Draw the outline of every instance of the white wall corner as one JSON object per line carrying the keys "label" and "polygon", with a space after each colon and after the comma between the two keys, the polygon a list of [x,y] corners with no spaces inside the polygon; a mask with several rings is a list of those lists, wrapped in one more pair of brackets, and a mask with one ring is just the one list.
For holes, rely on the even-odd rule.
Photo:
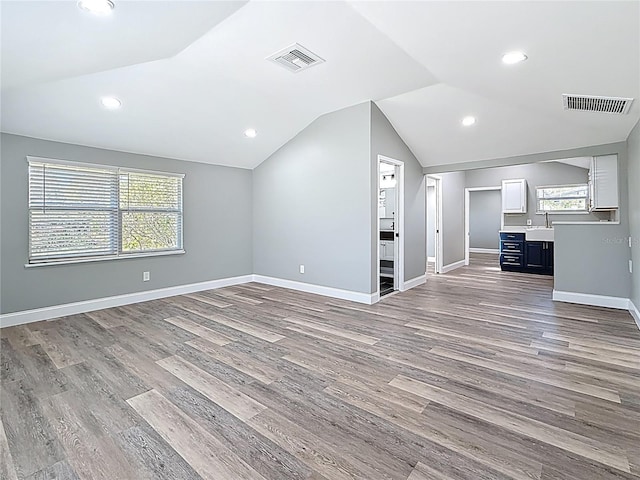
{"label": "white wall corner", "polygon": [[629,311],[639,329],[640,329],[640,311],[636,305],[630,300],[629,301]]}
{"label": "white wall corner", "polygon": [[589,294],[574,292],[559,291],[554,289],[552,299],[556,301],[586,305],[604,307],[618,309],[628,310],[630,302],[628,298]]}
{"label": "white wall corner", "polygon": [[423,284],[426,283],[426,274],[424,274],[404,282],[399,290],[403,292],[415,287]]}
{"label": "white wall corner", "polygon": [[260,275],[253,275],[253,281],[261,283],[286,288],[294,290],[347,300],[370,305],[377,302],[376,293],[365,293],[346,290],[306,283],[266,276]]}
{"label": "white wall corner", "polygon": [[454,270],[461,267],[465,266],[465,259],[458,261],[442,267],[442,274],[445,274]]}
{"label": "white wall corner", "polygon": [[66,316],[84,313],[102,309],[120,306],[201,291],[215,289],[234,285],[247,283],[253,281],[253,275],[239,276],[158,289],[89,300],[40,308],[4,314],[0,315],[0,328],[53,319]]}

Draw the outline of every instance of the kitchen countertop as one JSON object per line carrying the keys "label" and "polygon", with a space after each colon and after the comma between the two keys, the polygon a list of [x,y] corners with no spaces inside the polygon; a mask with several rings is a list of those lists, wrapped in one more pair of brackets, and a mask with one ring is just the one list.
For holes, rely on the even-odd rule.
{"label": "kitchen countertop", "polygon": [[500,233],[524,233],[526,241],[541,241],[554,242],[554,231],[553,227],[548,228],[543,226],[504,226],[500,231]]}

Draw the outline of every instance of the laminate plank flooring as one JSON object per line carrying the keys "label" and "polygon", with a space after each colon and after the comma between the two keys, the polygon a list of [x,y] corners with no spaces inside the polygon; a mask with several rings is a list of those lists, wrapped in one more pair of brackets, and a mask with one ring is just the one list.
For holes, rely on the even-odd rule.
{"label": "laminate plank flooring", "polygon": [[7,480],[17,480],[17,475],[11,455],[2,420],[0,418],[0,478]]}
{"label": "laminate plank flooring", "polygon": [[497,480],[575,480],[640,479],[640,332],[628,312],[552,302],[553,278],[499,271],[496,256],[473,254],[470,265],[444,275],[429,274],[427,284],[390,296],[371,306],[253,283],[108,309],[0,330],[0,477],[4,480],[84,479],[365,480]]}
{"label": "laminate plank flooring", "polygon": [[63,460],[45,469],[39,471],[28,477],[28,480],[79,480],[79,478],[75,471],[67,461]]}
{"label": "laminate plank flooring", "polygon": [[242,420],[246,421],[259,413],[266,408],[258,402],[232,387],[216,377],[202,370],[196,366],[178,356],[174,356],[157,362],[162,367],[211,400],[215,403],[221,406],[230,413]]}
{"label": "laminate plank flooring", "polygon": [[160,436],[204,478],[218,479],[259,480],[264,478],[227,447],[201,427],[195,420],[191,418],[155,390],[151,390],[145,393],[127,400]]}

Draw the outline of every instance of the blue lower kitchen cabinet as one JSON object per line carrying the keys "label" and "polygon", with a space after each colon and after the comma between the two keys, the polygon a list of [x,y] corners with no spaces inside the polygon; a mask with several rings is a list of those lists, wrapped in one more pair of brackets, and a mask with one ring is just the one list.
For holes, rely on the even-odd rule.
{"label": "blue lower kitchen cabinet", "polygon": [[500,232],[500,263],[502,270],[517,271],[521,271],[524,266],[524,247],[525,235],[522,233],[516,233]]}
{"label": "blue lower kitchen cabinet", "polygon": [[554,243],[546,241],[526,241],[525,234],[520,233],[500,232],[500,264],[502,270],[553,275],[554,257]]}
{"label": "blue lower kitchen cabinet", "polygon": [[535,271],[539,273],[549,274],[553,274],[553,242],[537,241],[525,241],[525,251],[524,255],[525,265],[525,269],[531,271]]}

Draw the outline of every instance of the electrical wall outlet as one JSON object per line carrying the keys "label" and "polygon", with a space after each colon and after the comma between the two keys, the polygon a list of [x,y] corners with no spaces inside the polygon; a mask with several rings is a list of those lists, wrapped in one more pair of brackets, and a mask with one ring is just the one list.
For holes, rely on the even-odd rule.
{"label": "electrical wall outlet", "polygon": [[531,219],[527,219],[527,226],[531,226],[532,225],[532,221]]}
{"label": "electrical wall outlet", "polygon": [[300,274],[304,274],[305,272],[305,266],[302,264],[300,264],[299,267],[299,272]]}
{"label": "electrical wall outlet", "polygon": [[629,273],[633,273],[633,269],[632,260],[629,260]]}
{"label": "electrical wall outlet", "polygon": [[150,280],[150,272],[146,271],[148,272],[143,272],[143,281],[145,282]]}

